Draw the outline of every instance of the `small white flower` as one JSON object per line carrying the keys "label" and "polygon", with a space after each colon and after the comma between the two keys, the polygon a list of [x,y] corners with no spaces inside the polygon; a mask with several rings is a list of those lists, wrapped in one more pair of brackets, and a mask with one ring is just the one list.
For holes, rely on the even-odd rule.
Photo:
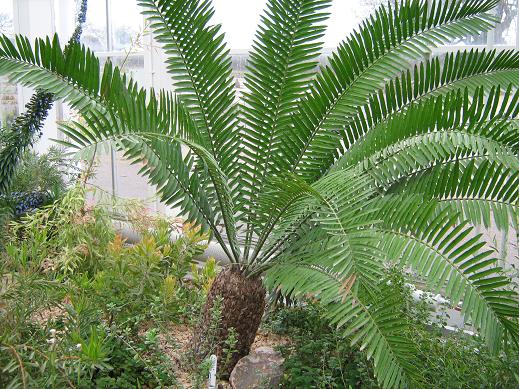
{"label": "small white flower", "polygon": [[51,335],[52,336],[54,337],[55,336],[57,331],[55,330],[57,329],[50,329],[49,332]]}
{"label": "small white flower", "polygon": [[77,344],[76,345],[76,349],[80,350],[82,347],[83,346],[79,343]]}
{"label": "small white flower", "polygon": [[56,338],[49,338],[51,339],[47,339],[47,343],[50,344],[55,344],[56,342]]}

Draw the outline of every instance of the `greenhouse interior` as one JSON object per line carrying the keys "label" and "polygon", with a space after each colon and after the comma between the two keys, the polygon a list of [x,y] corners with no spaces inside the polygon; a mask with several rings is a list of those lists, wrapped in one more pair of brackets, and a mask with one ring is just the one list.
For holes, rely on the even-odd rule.
{"label": "greenhouse interior", "polygon": [[323,389],[390,388],[519,388],[519,0],[0,0],[0,388],[192,388],[227,389],[310,388]]}

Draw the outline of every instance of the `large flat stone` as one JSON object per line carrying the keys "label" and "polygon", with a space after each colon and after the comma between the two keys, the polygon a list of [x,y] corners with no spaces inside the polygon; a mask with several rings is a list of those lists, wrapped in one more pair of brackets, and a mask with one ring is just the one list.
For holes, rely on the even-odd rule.
{"label": "large flat stone", "polygon": [[230,378],[230,382],[233,389],[259,389],[278,388],[280,384],[283,374],[282,364],[284,360],[280,353],[269,347],[260,347],[255,350],[238,362],[231,374]]}

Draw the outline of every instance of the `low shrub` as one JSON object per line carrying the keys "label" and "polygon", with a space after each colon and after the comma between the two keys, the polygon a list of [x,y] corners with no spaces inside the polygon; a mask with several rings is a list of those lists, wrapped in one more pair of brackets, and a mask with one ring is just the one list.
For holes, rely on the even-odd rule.
{"label": "low shrub", "polygon": [[63,150],[57,147],[50,147],[47,152],[39,154],[32,150],[24,153],[12,181],[10,188],[10,192],[23,192],[27,193],[38,192],[49,192],[59,194],[64,193],[73,183],[79,174],[79,170],[73,161],[68,158]]}
{"label": "low shrub", "polygon": [[208,237],[191,225],[182,226],[178,240],[172,242],[170,238],[174,226],[164,218],[151,218],[146,231],[141,231],[142,239],[134,245],[127,244],[114,229],[109,213],[102,207],[87,204],[85,188],[78,186],[66,193],[61,199],[10,224],[0,267],[0,379],[0,387],[43,387],[120,388],[176,386],[173,367],[160,348],[160,335],[165,323],[194,320],[217,270],[214,259],[199,267],[194,258],[206,249]]}

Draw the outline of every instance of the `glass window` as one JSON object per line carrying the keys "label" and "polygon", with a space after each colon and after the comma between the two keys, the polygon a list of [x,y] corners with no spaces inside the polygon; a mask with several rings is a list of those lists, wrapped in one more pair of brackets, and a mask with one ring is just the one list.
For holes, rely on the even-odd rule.
{"label": "glass window", "polygon": [[111,9],[110,13],[111,19],[113,50],[117,51],[130,49],[134,51],[140,48],[141,43],[140,38],[142,35],[144,26],[143,21],[143,17],[140,12],[141,10],[136,1],[120,0],[109,0]]}
{"label": "glass window", "polygon": [[[109,59],[136,80],[140,82],[144,81],[144,57],[142,47],[142,39],[144,31],[144,19],[140,12],[141,10],[136,0],[89,0],[87,17],[81,41],[91,49],[95,51],[101,60],[101,66],[104,66],[104,62]],[[107,39],[107,31],[110,31],[110,43]],[[108,8],[108,21],[106,16]]]}
{"label": "glass window", "polygon": [[[88,5],[87,19],[85,25],[82,37],[82,42],[96,52],[103,51],[122,51],[132,49],[133,52],[140,43],[139,38],[143,32],[143,18],[136,0],[89,0]],[[111,31],[110,42],[110,46],[107,40],[107,31]],[[107,7],[109,11],[109,21],[106,16]]]}
{"label": "glass window", "polygon": [[0,2],[0,34],[4,34],[10,36],[14,35],[13,14],[13,2],[8,0]]}
{"label": "glass window", "polygon": [[519,0],[501,0],[496,10],[501,21],[500,24],[496,27],[494,35],[494,43],[497,45],[515,45],[517,37],[518,4]]}
{"label": "glass window", "polygon": [[[492,33],[483,33],[476,36],[468,36],[458,39],[451,43],[455,45],[485,45],[489,44],[504,45],[515,45],[517,37],[517,28],[519,0],[501,0],[496,8],[496,13],[500,19],[500,22]],[[387,0],[360,0],[360,4],[354,8],[353,12],[357,18],[363,19],[370,14],[374,8],[382,4],[387,4]]]}
{"label": "glass window", "polygon": [[106,22],[107,24],[106,11],[106,0],[89,0],[88,2],[87,17],[81,38],[81,42],[94,51],[107,51],[107,29]]}
{"label": "glass window", "polygon": [[517,28],[518,6],[519,0],[501,0],[494,11],[500,20],[500,22],[493,31],[475,36],[467,36],[456,40],[450,43],[456,45],[515,45],[516,43]]}
{"label": "glass window", "polygon": [[[8,126],[16,116],[18,109],[18,102],[17,87],[9,83],[6,77],[0,77],[0,127]],[[0,2],[0,34],[4,34],[8,36],[14,36],[13,17],[13,2],[5,0]]]}

